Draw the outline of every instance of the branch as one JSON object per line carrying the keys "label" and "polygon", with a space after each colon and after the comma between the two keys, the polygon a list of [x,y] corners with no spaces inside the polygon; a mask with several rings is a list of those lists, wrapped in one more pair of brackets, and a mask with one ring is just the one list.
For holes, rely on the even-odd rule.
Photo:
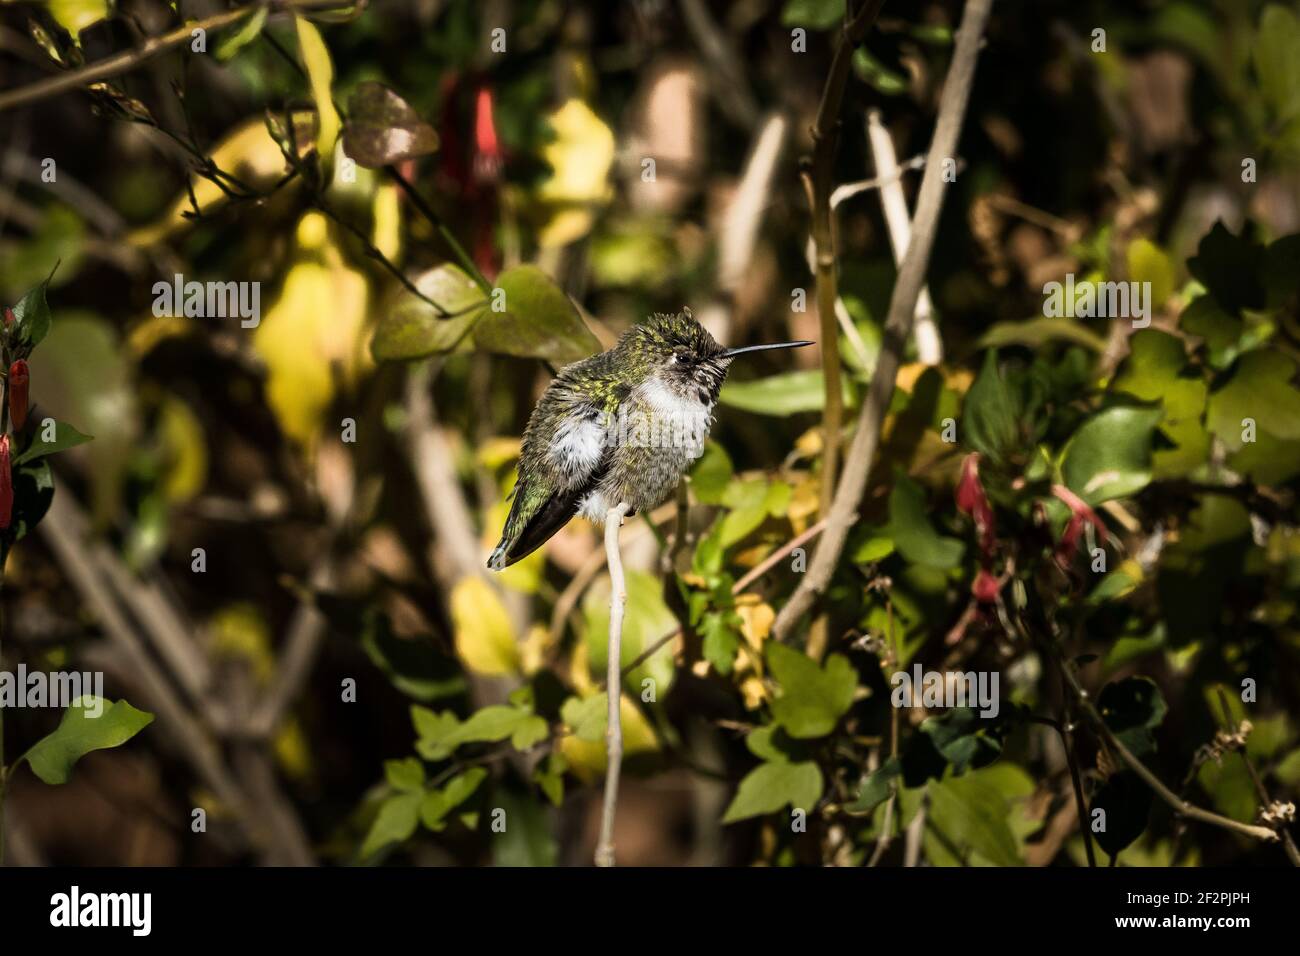
{"label": "branch", "polygon": [[[11,109],[96,83],[132,70],[163,53],[189,42],[195,30],[214,31],[235,24],[266,4],[252,3],[199,20],[186,23],[167,33],[150,38],[138,47],[120,52],[82,68],[57,74],[0,95],[0,112]],[[286,9],[325,9],[352,5],[342,0],[278,0],[277,6]]]}
{"label": "branch", "polygon": [[878,15],[885,0],[867,0],[862,10],[846,22],[841,29],[812,133],[814,144],[812,158],[805,176],[805,185],[810,195],[812,219],[811,233],[815,249],[815,274],[818,316],[821,328],[821,347],[825,394],[821,509],[823,516],[830,510],[835,483],[843,418],[843,407],[836,310],[837,290],[836,264],[830,199],[833,188],[832,177],[839,130],[839,115],[854,49]]}
{"label": "branch", "polygon": [[[1247,824],[1203,809],[1184,800],[1163,784],[1114,734],[1092,702],[1090,696],[1050,636],[1045,634],[1039,643],[1052,658],[1076,700],[1078,708],[1104,741],[1139,778],[1180,816],[1193,819],[1242,834],[1264,842],[1278,842],[1279,836],[1273,829]],[[1086,820],[1080,823],[1086,827]]]}
{"label": "branch", "polygon": [[[944,192],[943,161],[954,156],[975,73],[978,50],[993,0],[969,0],[961,21],[951,68],[941,97],[935,131],[928,155],[913,222],[913,232],[893,291],[877,366],[858,419],[856,432],[829,515],[827,529],[804,578],[774,622],[774,635],[783,641],[828,585],[854,520],[878,443],[884,414],[893,392],[902,351],[912,326],[916,305],[934,242]],[[828,451],[832,434],[826,434]]]}
{"label": "branch", "polygon": [[630,507],[625,501],[608,510],[606,518],[605,535],[606,554],[611,580],[610,619],[608,636],[606,689],[608,702],[606,738],[607,750],[607,769],[599,840],[595,854],[596,866],[612,867],[614,863],[613,825],[616,811],[623,744],[621,726],[621,641],[626,593],[626,583],[619,550],[619,529]]}

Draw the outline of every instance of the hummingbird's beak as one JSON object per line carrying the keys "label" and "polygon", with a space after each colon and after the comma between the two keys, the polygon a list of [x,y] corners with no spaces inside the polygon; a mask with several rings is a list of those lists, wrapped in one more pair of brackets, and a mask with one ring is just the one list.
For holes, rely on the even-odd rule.
{"label": "hummingbird's beak", "polygon": [[723,358],[732,358],[741,354],[760,351],[801,347],[816,344],[811,341],[802,340],[790,342],[757,345],[739,348],[728,349],[723,354]]}

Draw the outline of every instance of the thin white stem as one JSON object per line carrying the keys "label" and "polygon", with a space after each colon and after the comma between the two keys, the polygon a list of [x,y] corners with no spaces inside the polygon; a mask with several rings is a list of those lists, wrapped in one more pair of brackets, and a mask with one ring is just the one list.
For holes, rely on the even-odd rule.
{"label": "thin white stem", "polygon": [[607,751],[607,769],[599,840],[595,854],[596,866],[609,867],[615,864],[613,828],[617,804],[623,746],[621,724],[621,641],[626,595],[626,584],[619,546],[619,532],[623,519],[631,508],[625,501],[607,511],[605,530],[605,548],[611,583],[610,612],[608,639],[606,688],[608,703],[606,739]]}
{"label": "thin white stem", "polygon": [[[878,110],[870,110],[867,115],[867,134],[878,178],[882,181],[880,197],[896,264],[901,263],[911,238],[911,221],[904,195],[892,138],[883,124]],[[942,343],[933,315],[933,308],[927,286],[923,285],[917,299],[913,329],[919,359],[924,365],[933,366],[942,363]]]}

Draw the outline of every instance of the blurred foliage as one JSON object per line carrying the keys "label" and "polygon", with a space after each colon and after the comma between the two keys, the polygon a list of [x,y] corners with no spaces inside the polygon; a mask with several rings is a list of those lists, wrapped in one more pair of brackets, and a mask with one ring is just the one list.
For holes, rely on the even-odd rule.
{"label": "blurred foliage", "polygon": [[[237,23],[101,84],[5,114],[0,300],[13,303],[48,276],[52,323],[18,306],[19,334],[46,341],[31,364],[35,416],[79,422],[94,442],[67,426],[14,457],[18,494],[46,494],[55,484],[45,453],[62,449],[57,484],[84,504],[99,540],[145,580],[165,579],[214,675],[209,694],[248,710],[278,685],[304,608],[324,617],[324,643],[270,747],[312,848],[329,862],[548,865],[589,860],[605,766],[607,581],[598,533],[580,519],[507,574],[487,577],[481,564],[500,531],[526,417],[556,367],[597,352],[649,312],[692,307],[728,345],[817,336],[801,170],[845,0],[705,4],[704,23],[674,4],[392,2],[339,11],[256,9]],[[1096,860],[1141,866],[1279,862],[1280,849],[1173,816],[1064,691],[1061,667],[1087,687],[1108,730],[1181,796],[1240,822],[1257,822],[1269,799],[1294,802],[1299,787],[1300,603],[1300,7],[1276,0],[1044,1],[1033,12],[995,5],[927,278],[946,359],[926,368],[908,343],[863,502],[817,614],[785,645],[771,624],[809,564],[818,531],[824,380],[816,350],[767,355],[731,372],[711,440],[689,479],[681,543],[673,505],[629,523],[620,862],[818,864],[901,863],[909,824],[925,813],[919,853],[932,865],[1087,864],[1061,725],[1078,771]],[[875,176],[862,118],[879,108],[903,162],[926,150],[961,4],[890,4],[853,57],[834,172],[837,185]],[[0,5],[27,57],[1,52],[15,86],[101,58],[182,21],[160,0]],[[855,410],[875,369],[896,268],[874,188],[836,207],[846,408]],[[6,662],[94,652],[103,623],[79,609],[55,554],[34,539],[15,550],[7,591],[33,613],[6,631]],[[911,668],[1000,675],[1000,709],[891,704],[896,673]],[[1147,321],[1049,314],[1047,284],[1143,283]],[[257,282],[261,311],[248,322],[159,306],[156,284]],[[736,224],[763,120],[788,120],[752,235]],[[157,768],[154,804],[190,808],[194,782],[147,739],[134,747]],[[28,758],[45,782],[68,780],[70,716]],[[149,718],[120,701],[83,752],[125,740]],[[196,835],[176,826],[169,861],[238,861],[248,848],[196,849]],[[7,738],[30,742],[52,728],[29,716],[5,721]],[[240,740],[239,713],[208,728]]]}

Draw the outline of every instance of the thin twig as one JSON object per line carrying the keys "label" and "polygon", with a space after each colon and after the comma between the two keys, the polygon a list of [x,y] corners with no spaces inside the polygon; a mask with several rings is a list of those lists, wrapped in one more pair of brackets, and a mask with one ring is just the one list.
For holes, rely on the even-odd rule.
{"label": "thin twig", "polygon": [[913,233],[894,288],[875,371],[859,416],[856,433],[828,516],[829,524],[803,580],[778,616],[773,629],[777,639],[788,639],[798,622],[827,587],[853,524],[879,440],[884,413],[892,396],[903,349],[911,329],[917,300],[933,247],[944,192],[943,161],[954,156],[974,77],[978,52],[993,0],[969,0],[964,12],[949,73],[943,89],[935,131],[928,154],[913,221]]}
{"label": "thin twig", "polygon": [[[130,71],[161,54],[190,42],[195,30],[216,31],[235,24],[266,4],[252,3],[201,20],[186,23],[166,33],[148,39],[138,47],[120,52],[79,69],[60,73],[25,86],[0,94],[0,112],[41,100],[75,89],[87,86]],[[289,9],[326,9],[353,5],[349,0],[277,0],[277,6]]]}
{"label": "thin twig", "polygon": [[599,840],[595,854],[596,866],[611,867],[615,862],[615,850],[613,842],[613,826],[616,812],[623,746],[621,723],[621,675],[620,666],[621,642],[626,593],[626,582],[619,549],[619,532],[624,517],[630,509],[625,501],[606,512],[605,547],[611,582],[610,615],[608,638],[606,691],[608,700],[606,733],[607,765]]}

